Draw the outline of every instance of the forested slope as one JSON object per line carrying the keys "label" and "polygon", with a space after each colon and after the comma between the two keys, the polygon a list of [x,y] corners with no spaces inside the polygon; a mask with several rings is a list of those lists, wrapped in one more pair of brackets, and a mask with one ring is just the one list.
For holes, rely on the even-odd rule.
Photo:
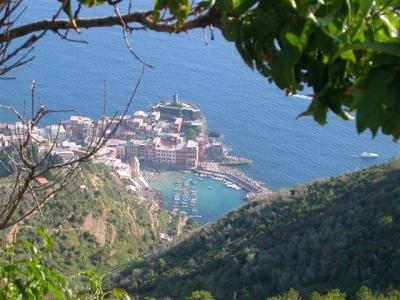
{"label": "forested slope", "polygon": [[[49,264],[61,271],[64,275],[77,274],[90,268],[103,272],[136,258],[157,251],[166,243],[160,240],[160,232],[174,236],[179,223],[186,222],[179,216],[173,216],[153,203],[145,199],[141,199],[125,189],[127,183],[117,177],[113,170],[98,164],[89,163],[81,166],[74,181],[41,208],[43,216],[38,212],[18,225],[18,239],[34,240],[39,237],[35,234],[37,226],[43,225],[48,231],[54,242],[54,246]],[[12,177],[0,179],[0,197],[7,197],[12,186]],[[3,232],[1,243],[10,243],[12,238],[11,233],[13,229]]]}
{"label": "forested slope", "polygon": [[253,202],[231,213],[216,223],[202,228],[175,246],[145,263],[131,263],[113,278],[116,285],[126,288],[132,293],[162,297],[182,298],[195,290],[208,290],[218,299],[248,299],[263,299],[295,288],[306,296],[313,291],[325,292],[338,287],[350,297],[363,285],[378,291],[400,288],[400,161],[394,159],[391,163],[370,168],[353,173],[276,192],[265,199]]}

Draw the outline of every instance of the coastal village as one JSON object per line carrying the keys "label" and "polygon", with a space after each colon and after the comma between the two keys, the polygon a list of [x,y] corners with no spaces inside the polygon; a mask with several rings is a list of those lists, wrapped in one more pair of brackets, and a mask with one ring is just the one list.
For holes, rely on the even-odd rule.
{"label": "coastal village", "polygon": [[[36,128],[32,131],[38,144],[38,155],[42,156],[49,152],[64,162],[71,161],[86,154],[89,149],[103,137],[108,137],[102,147],[94,157],[92,161],[112,167],[119,178],[127,180],[127,191],[134,192],[139,196],[163,203],[160,193],[154,190],[151,185],[152,174],[165,170],[186,170],[186,172],[194,172],[200,177],[207,177],[224,182],[227,188],[247,190],[247,198],[256,197],[269,191],[262,182],[256,181],[232,166],[251,163],[246,158],[231,157],[217,134],[208,134],[206,118],[201,110],[194,105],[179,99],[178,95],[174,94],[171,100],[159,102],[153,105],[149,111],[137,111],[132,114],[119,117],[103,117],[98,120],[83,116],[73,116],[57,125],[50,125],[43,128]],[[176,182],[173,211],[177,212],[182,211],[190,217],[201,217],[196,209],[197,199],[197,193],[195,183]],[[0,148],[15,147],[24,133],[23,123],[17,122],[13,124],[0,124]]]}

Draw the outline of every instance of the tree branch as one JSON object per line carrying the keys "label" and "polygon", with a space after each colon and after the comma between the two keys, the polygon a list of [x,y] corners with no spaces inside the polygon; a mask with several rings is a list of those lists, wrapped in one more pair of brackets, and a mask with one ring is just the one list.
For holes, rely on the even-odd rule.
{"label": "tree branch", "polygon": [[[151,11],[145,11],[126,14],[121,16],[125,23],[138,23],[149,29],[159,32],[176,33],[182,32],[197,28],[204,28],[211,25],[215,27],[219,27],[219,13],[216,9],[212,8],[205,14],[199,16],[184,23],[182,26],[178,27],[174,24],[160,23],[156,23],[151,20],[153,12]],[[0,43],[7,42],[33,33],[45,30],[51,30],[55,31],[60,30],[64,30],[72,28],[69,20],[65,19],[61,19],[59,20],[44,20],[20,26],[12,29],[7,32],[0,34]],[[118,15],[95,18],[86,18],[76,19],[76,23],[79,28],[109,27],[117,25],[121,27],[121,19]]]}

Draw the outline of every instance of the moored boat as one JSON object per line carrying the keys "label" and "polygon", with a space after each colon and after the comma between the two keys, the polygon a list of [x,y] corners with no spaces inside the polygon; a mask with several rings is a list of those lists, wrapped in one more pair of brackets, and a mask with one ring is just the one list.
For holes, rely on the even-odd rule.
{"label": "moored boat", "polygon": [[379,155],[375,153],[368,152],[364,152],[360,154],[360,157],[365,158],[375,158],[379,157]]}

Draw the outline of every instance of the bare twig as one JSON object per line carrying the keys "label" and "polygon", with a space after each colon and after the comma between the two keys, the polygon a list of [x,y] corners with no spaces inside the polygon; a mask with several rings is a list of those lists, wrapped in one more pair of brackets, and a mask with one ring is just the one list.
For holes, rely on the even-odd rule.
{"label": "bare twig", "polygon": [[153,68],[153,66],[143,61],[134,51],[130,43],[127,35],[128,29],[127,23],[124,20],[121,14],[120,13],[117,5],[115,5],[114,8],[114,10],[118,17],[120,18],[120,23],[121,21],[123,35],[126,46],[131,54],[133,55],[135,59],[145,66],[151,68]]}
{"label": "bare twig", "polygon": [[107,80],[104,80],[104,98],[103,109],[103,113],[102,117],[104,118],[106,115],[107,103],[108,91]]}
{"label": "bare twig", "polygon": [[[19,45],[11,47],[11,39],[9,39],[9,34],[18,20],[26,10],[26,7],[19,12],[17,11],[23,0],[18,0],[14,1],[5,1],[0,8],[0,35],[4,36],[5,40],[0,42],[0,79],[11,79],[14,77],[4,77],[4,75],[12,70],[25,64],[33,60],[35,56],[30,56],[36,42],[42,38],[46,33],[48,29],[40,30],[38,34],[33,34]],[[54,22],[59,15],[62,9],[62,5],[52,18],[51,21]],[[16,18],[12,19],[13,14],[16,14]]]}
{"label": "bare twig", "polygon": [[[87,151],[80,157],[58,163],[49,163],[49,159],[57,145],[61,125],[58,126],[56,134],[41,159],[36,158],[36,153],[34,147],[38,144],[34,134],[36,126],[42,121],[44,117],[62,111],[62,110],[47,109],[42,105],[36,108],[35,101],[35,96],[36,86],[35,81],[32,81],[31,92],[31,105],[32,113],[28,118],[19,113],[14,107],[10,106],[0,105],[0,108],[6,109],[14,113],[16,119],[20,121],[23,126],[16,131],[17,141],[14,147],[14,151],[10,153],[5,152],[14,172],[14,181],[12,190],[9,196],[5,202],[0,204],[0,230],[17,224],[37,211],[41,212],[41,207],[58,193],[64,189],[74,180],[76,172],[82,163],[87,162],[96,157],[97,154],[109,138],[113,137],[121,122],[126,115],[134,99],[143,77],[145,69],[143,64],[141,72],[130,97],[121,115],[116,112],[110,119],[105,116],[105,106],[103,111],[104,113],[101,119],[89,134],[92,138]],[[39,180],[47,174],[51,174],[47,183],[39,184]],[[13,156],[17,153],[17,157]]]}
{"label": "bare twig", "polygon": [[60,33],[59,32],[58,30],[54,30],[55,33],[63,40],[65,40],[69,42],[79,43],[86,44],[90,44],[87,41],[83,40],[73,39],[68,37],[68,31],[67,29],[64,35]]}

